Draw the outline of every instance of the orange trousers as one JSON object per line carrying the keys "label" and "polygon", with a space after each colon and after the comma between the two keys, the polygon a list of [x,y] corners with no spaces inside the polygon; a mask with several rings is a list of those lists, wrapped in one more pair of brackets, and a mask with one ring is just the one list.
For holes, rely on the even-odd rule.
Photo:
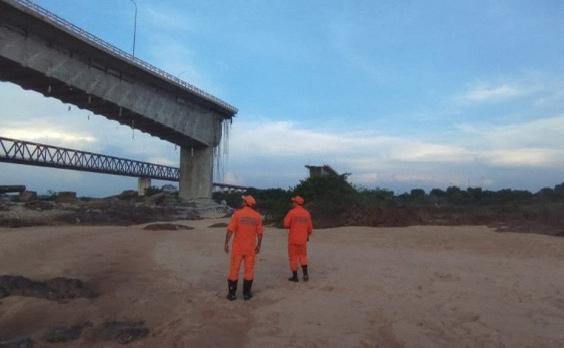
{"label": "orange trousers", "polygon": [[241,263],[244,262],[244,280],[254,280],[254,269],[256,256],[254,252],[252,253],[245,254],[237,253],[232,253],[230,260],[230,268],[229,272],[228,279],[232,281],[237,281],[239,277],[240,267]]}
{"label": "orange trousers", "polygon": [[307,255],[307,244],[300,245],[294,244],[288,244],[288,251],[290,267],[293,273],[298,270],[299,265],[303,266],[307,266],[308,262]]}

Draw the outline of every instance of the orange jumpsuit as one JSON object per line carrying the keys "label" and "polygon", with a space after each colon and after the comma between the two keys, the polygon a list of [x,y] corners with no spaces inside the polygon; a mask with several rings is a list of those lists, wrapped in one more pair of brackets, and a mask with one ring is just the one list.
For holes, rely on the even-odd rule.
{"label": "orange jumpsuit", "polygon": [[307,255],[307,241],[312,232],[312,222],[310,214],[306,209],[299,205],[297,205],[289,211],[284,220],[284,227],[289,229],[288,240],[288,251],[290,267],[292,272],[296,272],[299,265],[303,266],[307,266],[308,262]]}
{"label": "orange jumpsuit", "polygon": [[244,260],[244,280],[253,280],[254,276],[255,255],[256,255],[255,249],[257,244],[257,235],[263,235],[263,229],[261,215],[247,205],[241,209],[236,211],[233,215],[227,229],[233,232],[234,234],[228,279],[232,281],[238,281],[240,266]]}

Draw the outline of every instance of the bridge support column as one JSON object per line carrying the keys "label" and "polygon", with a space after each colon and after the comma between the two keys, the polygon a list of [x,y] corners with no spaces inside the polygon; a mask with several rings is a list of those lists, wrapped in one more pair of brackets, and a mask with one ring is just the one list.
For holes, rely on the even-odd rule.
{"label": "bridge support column", "polygon": [[151,184],[151,178],[144,177],[140,177],[139,179],[138,177],[138,192],[139,196],[144,196],[145,194],[146,189],[150,188]]}
{"label": "bridge support column", "polygon": [[195,148],[186,148],[182,147],[180,155],[180,168],[179,195],[181,199],[193,201],[196,200],[206,202],[211,201],[213,185],[213,147]]}

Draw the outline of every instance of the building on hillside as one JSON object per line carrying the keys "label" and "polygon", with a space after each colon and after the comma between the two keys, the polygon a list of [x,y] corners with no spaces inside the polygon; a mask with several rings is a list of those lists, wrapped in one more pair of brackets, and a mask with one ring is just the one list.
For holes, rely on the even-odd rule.
{"label": "building on hillside", "polygon": [[318,166],[313,166],[308,165],[304,166],[309,170],[309,176],[312,177],[318,177],[330,175],[338,176],[339,175],[332,167],[328,165]]}

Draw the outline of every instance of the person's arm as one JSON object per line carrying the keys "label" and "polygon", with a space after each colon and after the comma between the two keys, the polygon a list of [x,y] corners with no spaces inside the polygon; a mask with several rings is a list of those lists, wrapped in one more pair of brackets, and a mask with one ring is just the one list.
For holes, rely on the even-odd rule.
{"label": "person's arm", "polygon": [[260,252],[262,240],[264,229],[262,223],[262,219],[260,216],[258,220],[257,231],[257,245],[255,249],[256,254],[258,254]]}
{"label": "person's arm", "polygon": [[233,233],[237,230],[238,224],[238,219],[237,212],[232,215],[232,216],[230,221],[228,225],[226,234],[225,241],[224,249],[226,253],[229,253],[229,242]]}
{"label": "person's arm", "polygon": [[262,238],[263,237],[262,233],[257,235],[257,245],[255,251],[257,255],[259,253],[261,248]]}
{"label": "person's arm", "polygon": [[290,228],[291,221],[292,217],[292,210],[290,210],[286,215],[284,219],[283,224],[284,228]]}
{"label": "person's arm", "polygon": [[233,233],[232,231],[228,229],[226,233],[224,249],[225,251],[225,253],[229,253],[229,242]]}
{"label": "person's arm", "polygon": [[313,231],[313,228],[311,216],[309,216],[308,221],[308,228],[307,226],[308,234],[307,240],[309,243],[309,239]]}

